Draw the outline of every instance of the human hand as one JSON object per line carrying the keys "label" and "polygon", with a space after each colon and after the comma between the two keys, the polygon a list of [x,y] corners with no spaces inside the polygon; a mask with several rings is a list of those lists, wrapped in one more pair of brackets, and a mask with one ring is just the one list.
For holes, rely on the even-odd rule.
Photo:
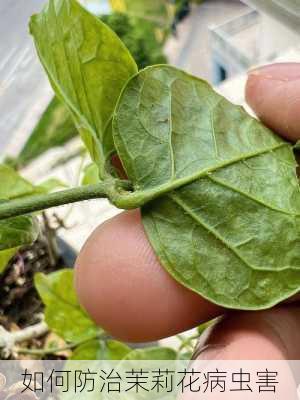
{"label": "human hand", "polygon": [[[79,296],[84,307],[99,324],[114,336],[126,341],[150,341],[173,335],[198,325],[219,315],[224,314],[223,318],[214,326],[208,338],[200,342],[194,356],[200,359],[300,359],[300,306],[295,304],[283,305],[272,310],[256,312],[229,312],[211,303],[177,283],[161,266],[144,232],[139,210],[125,212],[115,217],[98,227],[87,241],[78,258],[76,269],[76,283]],[[264,123],[281,135],[293,141],[300,139],[300,63],[270,65],[250,72],[246,89],[246,97],[249,104]]]}

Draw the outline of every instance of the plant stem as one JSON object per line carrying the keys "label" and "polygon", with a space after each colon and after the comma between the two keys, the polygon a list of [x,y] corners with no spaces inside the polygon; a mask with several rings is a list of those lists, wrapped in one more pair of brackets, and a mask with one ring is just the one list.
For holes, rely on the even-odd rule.
{"label": "plant stem", "polygon": [[105,339],[105,336],[98,334],[84,340],[74,343],[66,344],[68,345],[61,347],[54,348],[34,349],[21,348],[15,349],[17,353],[22,354],[24,354],[42,356],[49,354],[53,354],[68,350],[71,350],[79,346],[89,342],[93,340],[96,340]]}
{"label": "plant stem", "polygon": [[100,198],[107,198],[108,196],[114,189],[115,181],[108,181],[106,182],[101,182],[95,185],[84,186],[60,191],[53,193],[41,195],[37,195],[11,200],[6,202],[0,203],[0,220],[18,216],[66,204],[73,203],[85,200]]}
{"label": "plant stem", "polygon": [[46,323],[43,321],[31,326],[27,327],[20,331],[10,332],[6,330],[0,326],[0,345],[1,353],[8,355],[10,354],[15,344],[23,342],[35,338],[42,336],[47,333],[49,329]]}

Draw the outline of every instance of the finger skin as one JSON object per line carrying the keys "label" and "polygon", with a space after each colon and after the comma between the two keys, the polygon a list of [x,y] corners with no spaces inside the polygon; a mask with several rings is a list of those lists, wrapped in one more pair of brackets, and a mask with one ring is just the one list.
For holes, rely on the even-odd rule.
{"label": "finger skin", "polygon": [[186,330],[220,314],[221,309],[180,285],[162,268],[144,232],[139,211],[135,210],[120,214],[98,227],[88,240],[81,252],[76,263],[76,285],[80,300],[83,306],[96,322],[115,337],[130,342],[156,340]]}
{"label": "finger skin", "polygon": [[[238,312],[229,314],[214,325],[208,335],[204,334],[198,345],[198,350],[191,365],[198,370],[213,371],[222,366],[230,370],[237,368],[241,368],[251,374],[251,387],[255,390],[254,383],[257,371],[263,370],[267,367],[278,372],[277,380],[279,384],[276,390],[276,399],[284,399],[296,400],[296,383],[287,360],[300,360],[300,352],[299,336],[300,328],[300,306],[283,306],[273,310],[258,312]],[[255,392],[241,395],[235,397],[233,393],[229,391],[226,384],[227,390],[219,395],[216,391],[206,398],[230,400],[237,398],[258,398]],[[178,398],[182,400],[195,400],[201,398],[199,394],[187,391]],[[267,363],[251,362],[251,360],[273,360],[274,362]],[[270,393],[260,393],[259,397],[264,399],[269,398]],[[204,363],[196,363],[205,359]],[[244,360],[238,364],[236,360]]]}
{"label": "finger skin", "polygon": [[292,141],[297,141],[300,137],[300,63],[284,63],[280,64],[273,64],[250,71],[246,86],[246,99],[248,103],[262,121],[277,133]]}
{"label": "finger skin", "polygon": [[200,338],[200,340],[194,358],[201,359],[244,360],[295,360],[300,359],[300,305],[290,305],[270,310],[257,312],[237,312],[229,314],[218,322],[211,330],[208,336]]}

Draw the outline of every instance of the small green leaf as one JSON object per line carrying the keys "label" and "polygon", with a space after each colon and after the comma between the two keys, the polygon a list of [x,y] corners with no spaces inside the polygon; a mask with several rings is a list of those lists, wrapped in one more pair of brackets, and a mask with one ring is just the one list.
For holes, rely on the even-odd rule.
{"label": "small green leaf", "polygon": [[9,262],[15,255],[18,251],[19,247],[16,247],[14,248],[2,251],[0,251],[0,274],[3,273]]}
{"label": "small green leaf", "polygon": [[71,139],[75,137],[78,133],[76,129],[72,118],[65,105],[59,101],[56,97],[54,97],[42,115],[38,123],[32,132],[18,156],[17,161],[18,165],[22,167],[25,166],[36,158],[52,148],[62,146]]}
{"label": "small green leaf", "polygon": [[170,348],[164,347],[150,347],[148,348],[142,348],[133,350],[125,356],[123,360],[141,361],[144,360],[176,360],[177,356],[177,355],[176,351]]}
{"label": "small green leaf", "polygon": [[74,287],[74,274],[72,270],[66,269],[46,275],[41,273],[35,274],[35,286],[46,307],[45,314],[45,318],[47,323],[52,330],[68,342],[76,342],[87,339],[100,332],[99,329],[89,317],[79,304]]}
{"label": "small green leaf", "polygon": [[[9,261],[17,251],[20,246],[29,244],[36,240],[39,232],[38,222],[35,218],[28,216],[19,216],[21,217],[12,218],[0,221],[0,273],[3,272]],[[34,194],[35,192],[35,187],[30,182],[23,178],[12,168],[8,166],[0,164],[0,201],[7,201]]]}
{"label": "small green leaf", "polygon": [[11,218],[4,220],[0,221],[0,251],[5,250],[10,250],[19,246],[24,245],[30,244],[35,241],[38,235],[39,231],[39,227],[38,223],[36,219],[28,216],[21,216],[19,217]]}
{"label": "small green leaf", "polygon": [[94,163],[90,164],[84,169],[84,174],[82,180],[82,185],[88,185],[97,184],[99,181],[99,171],[98,166]]}
{"label": "small green leaf", "polygon": [[57,178],[50,178],[35,186],[35,191],[38,193],[50,193],[58,189],[66,188],[69,186]]}
{"label": "small green leaf", "polygon": [[12,168],[6,165],[0,164],[0,183],[1,181],[0,190],[0,199],[12,199],[29,195],[33,194],[35,190],[34,186],[30,182],[23,178]]}
{"label": "small green leaf", "polygon": [[113,340],[102,341],[100,340],[93,340],[81,345],[75,349],[72,355],[71,360],[122,360],[125,356],[131,352],[131,348],[123,343]]}
{"label": "small green leaf", "polygon": [[114,108],[122,88],[126,82],[137,70],[136,64],[128,51],[116,34],[98,19],[87,11],[75,0],[49,0],[43,11],[39,14],[32,17],[30,25],[31,32],[34,38],[38,54],[45,69],[56,95],[66,104],[94,161],[98,164],[103,175],[106,158],[114,149],[111,132],[111,119]]}
{"label": "small green leaf", "polygon": [[208,83],[169,66],[156,66],[147,68],[131,79],[123,91],[117,106],[113,123],[115,145],[128,177],[134,185],[136,195],[145,202],[152,198],[157,198],[143,207],[142,212],[144,226],[151,243],[163,266],[178,281],[213,302],[227,307],[241,309],[261,309],[270,307],[300,291],[300,191],[296,173],[296,164],[291,145],[277,136],[258,121],[247,114],[243,108],[232,104],[213,90]]}

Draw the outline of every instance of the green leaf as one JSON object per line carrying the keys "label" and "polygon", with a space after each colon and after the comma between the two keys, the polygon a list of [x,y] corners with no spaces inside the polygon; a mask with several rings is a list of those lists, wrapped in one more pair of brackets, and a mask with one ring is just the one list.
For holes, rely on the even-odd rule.
{"label": "green leaf", "polygon": [[68,186],[67,184],[63,182],[59,179],[55,178],[50,178],[35,186],[35,191],[38,193],[50,193],[58,189],[67,188]]}
{"label": "green leaf", "polygon": [[12,218],[0,221],[0,251],[5,250],[10,250],[22,245],[30,244],[35,241],[38,235],[39,231],[39,227],[38,223],[36,219],[28,216],[22,216],[18,217]]}
{"label": "green leaf", "polygon": [[170,348],[164,347],[150,347],[148,348],[142,348],[133,350],[125,356],[123,360],[141,361],[148,360],[176,360],[177,356],[177,355],[176,351]]}
{"label": "green leaf", "polygon": [[[16,253],[20,246],[29,244],[36,240],[39,232],[38,222],[35,218],[28,216],[21,216],[0,221],[0,273],[2,273],[10,260]],[[35,191],[35,187],[30,182],[23,178],[12,168],[8,166],[0,164],[0,201],[5,201],[29,195],[33,195]]]}
{"label": "green leaf", "polygon": [[300,288],[300,192],[296,174],[296,164],[291,145],[282,140],[239,107],[232,104],[214,91],[209,84],[172,67],[158,66],[145,69],[129,81],[120,98],[113,123],[115,144],[127,175],[134,185],[136,196],[145,201],[156,197],[157,199],[144,206],[142,212],[145,229],[154,249],[162,264],[176,280],[213,302],[230,308],[247,309],[260,309],[270,307],[298,292]]}
{"label": "green leaf", "polygon": [[82,181],[82,185],[88,185],[97,184],[99,181],[99,171],[98,166],[94,163],[92,163],[85,167],[83,176]]}
{"label": "green leaf", "polygon": [[19,247],[16,247],[14,248],[2,251],[0,251],[0,274],[3,273],[9,262],[16,254],[18,251]]}
{"label": "green leaf", "polygon": [[107,156],[114,150],[111,132],[111,119],[113,111],[121,90],[126,82],[137,70],[136,64],[128,51],[116,34],[98,19],[87,11],[75,0],[49,0],[43,11],[39,14],[32,17],[30,27],[40,59],[48,75],[49,79],[56,94],[67,106],[93,159],[100,166],[100,171],[104,176],[104,167]]}
{"label": "green leaf", "polygon": [[39,121],[26,142],[18,156],[17,161],[19,167],[25,166],[36,158],[52,148],[62,146],[77,135],[78,133],[76,129],[72,118],[65,105],[58,100],[57,97],[54,97],[42,115]]}
{"label": "green leaf", "polygon": [[35,274],[35,286],[46,307],[45,314],[45,318],[47,323],[52,330],[68,342],[76,342],[87,339],[99,333],[99,329],[92,320],[88,317],[86,313],[79,304],[74,287],[74,272],[68,269],[64,269],[47,275],[41,273]]}
{"label": "green leaf", "polygon": [[75,349],[72,355],[71,360],[122,360],[127,354],[131,352],[131,348],[123,343],[113,340],[102,341],[100,340],[94,340],[88,342],[81,345]]}
{"label": "green leaf", "polygon": [[14,169],[6,165],[0,164],[0,183],[1,181],[0,190],[0,199],[7,199],[7,200],[25,196],[26,195],[30,195],[34,193],[35,189],[33,185],[25,179],[20,176]]}

